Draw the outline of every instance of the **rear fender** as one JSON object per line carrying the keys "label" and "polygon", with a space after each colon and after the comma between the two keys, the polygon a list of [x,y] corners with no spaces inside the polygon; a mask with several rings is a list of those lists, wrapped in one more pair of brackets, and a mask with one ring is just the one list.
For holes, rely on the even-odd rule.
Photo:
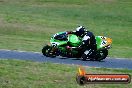
{"label": "rear fender", "polygon": [[96,36],[96,39],[97,49],[101,50],[99,49],[109,49],[110,48],[112,43],[112,39],[107,37],[101,36]]}

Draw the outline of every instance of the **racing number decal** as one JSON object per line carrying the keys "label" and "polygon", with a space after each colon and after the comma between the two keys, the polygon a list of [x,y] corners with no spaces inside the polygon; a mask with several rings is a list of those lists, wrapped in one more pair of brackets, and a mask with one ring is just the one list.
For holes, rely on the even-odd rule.
{"label": "racing number decal", "polygon": [[108,44],[107,43],[107,41],[103,40],[101,44],[104,45]]}
{"label": "racing number decal", "polygon": [[52,44],[51,42],[52,46],[56,46],[60,44],[57,42],[53,42]]}
{"label": "racing number decal", "polygon": [[101,46],[105,46],[107,44],[106,37],[102,36],[101,35],[102,43],[101,41]]}
{"label": "racing number decal", "polygon": [[100,37],[104,40],[107,39],[103,36]]}

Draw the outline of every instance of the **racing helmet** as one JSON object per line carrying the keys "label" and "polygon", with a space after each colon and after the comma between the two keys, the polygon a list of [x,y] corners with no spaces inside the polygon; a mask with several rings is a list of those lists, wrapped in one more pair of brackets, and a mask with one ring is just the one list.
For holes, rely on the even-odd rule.
{"label": "racing helmet", "polygon": [[84,26],[80,26],[76,28],[76,33],[80,36],[86,32],[86,30]]}

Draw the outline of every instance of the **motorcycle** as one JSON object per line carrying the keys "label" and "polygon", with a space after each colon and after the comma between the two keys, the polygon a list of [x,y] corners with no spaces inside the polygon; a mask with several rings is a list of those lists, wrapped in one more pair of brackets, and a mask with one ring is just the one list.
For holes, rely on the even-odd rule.
{"label": "motorcycle", "polygon": [[[80,58],[85,61],[85,60],[90,59],[88,60],[93,60],[100,61],[106,58],[108,54],[108,49],[112,48],[111,47],[112,41],[112,39],[107,37],[101,36],[95,36],[97,49],[94,53],[91,53],[91,50],[87,45],[86,48],[82,50],[78,50],[77,48],[82,42],[82,38],[79,37],[73,34],[68,34],[67,36],[66,32],[60,32],[58,33],[57,33],[51,37],[50,41],[50,45],[48,45],[48,44],[43,47],[42,52],[44,56],[49,57],[54,57],[59,56],[71,58]],[[65,47],[69,46],[73,48],[68,49]],[[56,36],[57,35],[59,36]]]}

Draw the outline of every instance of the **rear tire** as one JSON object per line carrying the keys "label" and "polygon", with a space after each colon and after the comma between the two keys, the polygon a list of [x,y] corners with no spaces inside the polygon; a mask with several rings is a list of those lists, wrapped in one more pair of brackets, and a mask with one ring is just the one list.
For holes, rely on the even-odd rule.
{"label": "rear tire", "polygon": [[97,51],[97,53],[91,57],[91,56],[88,55],[89,52],[87,53],[88,50],[86,50],[82,56],[82,60],[85,61],[88,59],[92,61],[100,61],[106,58],[108,54],[108,50],[106,49],[104,50]]}
{"label": "rear tire", "polygon": [[87,61],[85,60],[90,59],[88,55],[89,54],[89,50],[86,50],[82,55],[82,57],[81,57],[83,61]]}
{"label": "rear tire", "polygon": [[82,58],[83,61],[86,61],[87,57],[86,53],[85,55],[84,53],[81,58]]}
{"label": "rear tire", "polygon": [[96,61],[100,61],[106,58],[108,54],[108,50],[106,49],[104,50],[97,51],[96,58],[95,56]]}

